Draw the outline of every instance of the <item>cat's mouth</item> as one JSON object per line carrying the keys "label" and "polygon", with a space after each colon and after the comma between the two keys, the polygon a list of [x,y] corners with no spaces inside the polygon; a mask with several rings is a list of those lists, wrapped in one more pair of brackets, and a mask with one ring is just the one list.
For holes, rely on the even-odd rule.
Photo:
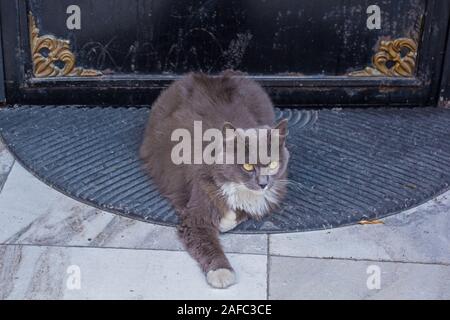
{"label": "cat's mouth", "polygon": [[247,186],[243,183],[227,182],[221,188],[222,192],[230,208],[233,210],[239,209],[244,211],[255,217],[260,217],[266,214],[272,204],[277,204],[279,200],[275,189],[270,188],[266,189],[257,189]]}
{"label": "cat's mouth", "polygon": [[259,195],[265,194],[264,193],[269,190],[270,187],[268,186],[261,187],[257,187],[257,189],[255,188],[251,188],[246,186],[244,187],[248,189],[248,191],[249,191]]}
{"label": "cat's mouth", "polygon": [[272,186],[268,184],[255,186],[249,186],[245,184],[242,183],[241,185],[244,190],[245,188],[245,191],[254,193],[256,195],[264,195],[265,193],[270,191],[271,187]]}

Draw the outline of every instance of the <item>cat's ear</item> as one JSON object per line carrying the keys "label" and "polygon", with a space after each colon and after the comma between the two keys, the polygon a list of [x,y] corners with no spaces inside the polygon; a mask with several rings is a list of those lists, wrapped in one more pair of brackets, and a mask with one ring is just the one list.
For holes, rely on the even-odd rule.
{"label": "cat's ear", "polygon": [[278,130],[280,137],[285,137],[287,136],[289,132],[288,131],[288,121],[287,119],[282,119],[277,125],[272,128]]}
{"label": "cat's ear", "polygon": [[[225,141],[229,139],[233,139],[235,138],[236,128],[229,122],[225,122],[222,128],[222,134],[224,138],[224,142]],[[233,135],[227,135],[227,130],[232,130]]]}
{"label": "cat's ear", "polygon": [[288,131],[288,120],[286,119],[282,119],[279,123],[274,126],[273,129],[277,130],[277,134],[282,143],[284,143],[289,132]]}
{"label": "cat's ear", "polygon": [[236,130],[236,128],[229,122],[225,122],[223,126],[222,130],[224,133],[226,129]]}

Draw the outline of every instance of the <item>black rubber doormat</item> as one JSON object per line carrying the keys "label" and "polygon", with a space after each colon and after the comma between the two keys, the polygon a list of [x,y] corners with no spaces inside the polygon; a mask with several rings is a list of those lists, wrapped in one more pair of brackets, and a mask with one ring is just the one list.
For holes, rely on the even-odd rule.
{"label": "black rubber doormat", "polygon": [[[283,209],[262,221],[249,221],[239,226],[235,231],[244,233],[301,231],[330,228],[383,217],[417,205],[448,189],[450,181],[450,110],[436,108],[379,109],[302,111],[290,110],[277,111],[278,117],[288,117],[290,121],[289,149],[291,153],[290,178],[292,182]],[[137,153],[149,108],[84,107],[76,106],[17,106],[0,110],[0,130],[6,144],[24,166],[49,185],[76,199],[106,210],[144,221],[167,225],[176,225],[177,217],[167,201],[162,198],[142,170]]]}

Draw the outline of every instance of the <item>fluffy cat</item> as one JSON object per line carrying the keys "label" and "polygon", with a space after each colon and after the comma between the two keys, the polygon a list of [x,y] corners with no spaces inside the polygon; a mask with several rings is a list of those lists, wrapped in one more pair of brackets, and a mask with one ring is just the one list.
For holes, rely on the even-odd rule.
{"label": "fluffy cat", "polygon": [[[285,193],[288,160],[289,154],[285,146],[285,138],[287,134],[287,121],[283,120],[273,128],[275,118],[273,105],[264,90],[255,82],[234,71],[227,71],[216,77],[198,73],[191,73],[176,81],[163,92],[152,106],[140,153],[145,167],[162,194],[172,203],[180,219],[178,233],[186,249],[202,268],[210,285],[217,288],[226,288],[236,282],[234,271],[224,253],[219,240],[219,232],[229,231],[241,222],[249,218],[259,219],[268,214],[281,203]],[[214,128],[221,130],[232,128],[278,129],[279,145],[279,160],[273,165],[278,167],[276,175],[263,175],[263,165],[259,162],[254,165],[232,164],[174,164],[171,157],[172,149],[177,142],[171,141],[172,131],[181,128],[186,129],[194,135],[193,128],[194,121],[202,121],[203,130]],[[249,150],[245,149],[247,159]]]}

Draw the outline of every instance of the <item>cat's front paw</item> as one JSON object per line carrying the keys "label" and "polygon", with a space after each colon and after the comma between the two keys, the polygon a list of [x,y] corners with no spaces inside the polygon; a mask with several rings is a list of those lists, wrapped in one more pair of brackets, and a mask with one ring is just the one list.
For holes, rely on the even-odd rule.
{"label": "cat's front paw", "polygon": [[224,217],[221,218],[219,225],[219,231],[223,233],[233,229],[237,226],[237,217],[235,212],[230,210],[230,211],[227,212]]}
{"label": "cat's front paw", "polygon": [[211,270],[207,273],[206,277],[207,281],[211,286],[215,288],[219,288],[223,289],[228,287],[236,283],[236,279],[235,274],[232,270],[224,268],[222,268],[215,270]]}

